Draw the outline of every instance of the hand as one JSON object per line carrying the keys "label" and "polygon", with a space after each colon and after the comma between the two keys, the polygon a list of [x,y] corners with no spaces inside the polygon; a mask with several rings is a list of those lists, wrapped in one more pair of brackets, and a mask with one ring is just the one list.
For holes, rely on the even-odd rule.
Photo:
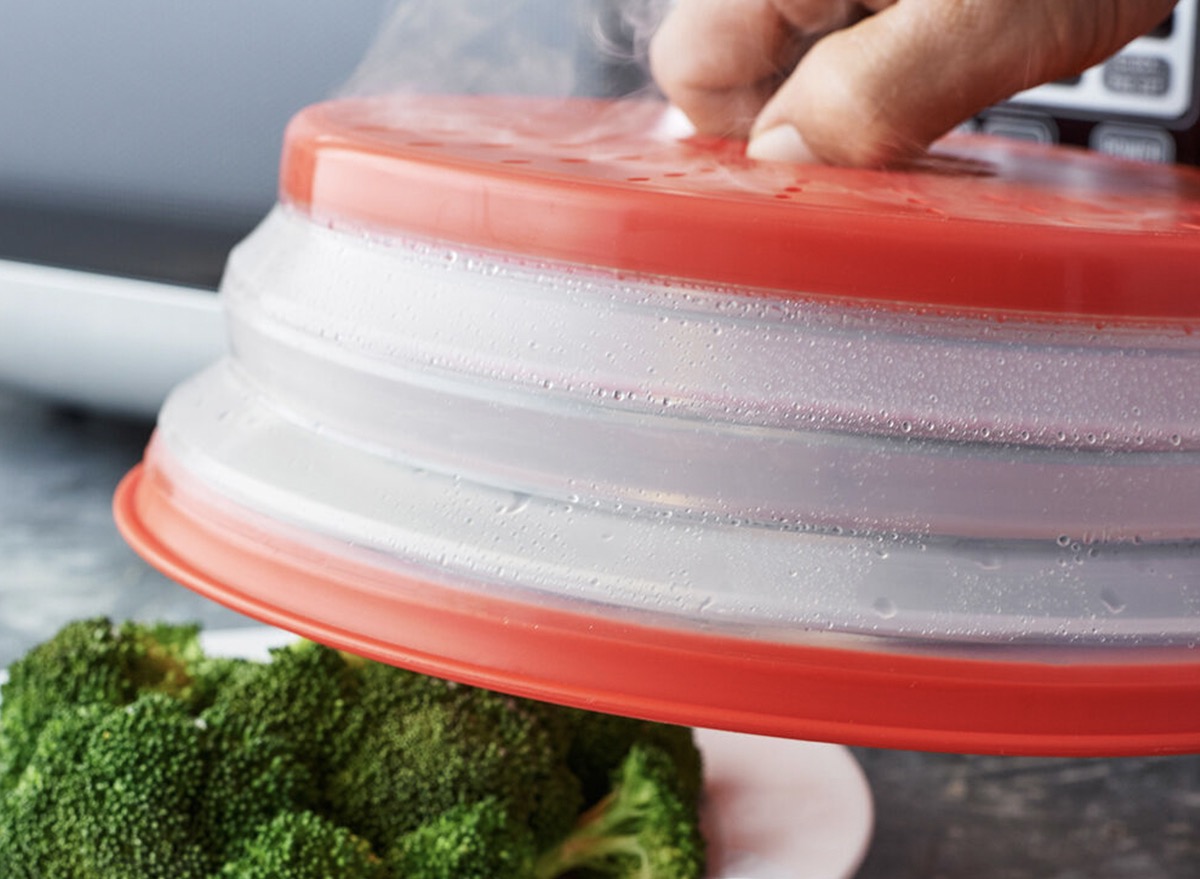
{"label": "hand", "polygon": [[1165,20],[1175,0],[775,0],[678,0],[651,43],[651,67],[661,88],[703,134],[749,138],[747,153],[754,158],[864,166],[887,166],[920,154],[931,142],[983,109],[1029,87],[1082,72]]}

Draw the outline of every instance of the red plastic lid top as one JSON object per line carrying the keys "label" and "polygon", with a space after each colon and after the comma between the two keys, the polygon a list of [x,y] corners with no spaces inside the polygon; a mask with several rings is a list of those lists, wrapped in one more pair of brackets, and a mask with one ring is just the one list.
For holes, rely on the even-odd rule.
{"label": "red plastic lid top", "polygon": [[801,298],[820,296],[943,309],[1191,325],[1200,315],[1195,279],[1200,266],[1200,171],[1132,163],[1075,150],[964,136],[949,138],[927,159],[904,171],[874,171],[754,162],[743,157],[741,144],[677,136],[663,107],[655,103],[470,96],[405,96],[328,102],[300,112],[288,129],[281,173],[282,199],[320,220],[538,259],[750,288],[749,293]]}

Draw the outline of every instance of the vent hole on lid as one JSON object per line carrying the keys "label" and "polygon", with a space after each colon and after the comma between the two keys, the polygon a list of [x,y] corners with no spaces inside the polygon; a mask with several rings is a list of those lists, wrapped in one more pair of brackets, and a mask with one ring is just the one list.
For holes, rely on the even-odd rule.
{"label": "vent hole on lid", "polygon": [[801,186],[794,185],[786,187],[784,191],[787,193],[800,193],[804,191]]}
{"label": "vent hole on lid", "polygon": [[531,164],[531,160],[523,158],[510,158],[506,159],[503,159],[501,163],[515,165],[524,165]]}
{"label": "vent hole on lid", "polygon": [[783,193],[778,193],[774,195],[774,198],[778,200],[791,200],[792,196],[785,192]]}
{"label": "vent hole on lid", "polygon": [[687,176],[687,172],[667,172],[662,175],[666,178],[682,178]]}
{"label": "vent hole on lid", "polygon": [[589,162],[588,158],[576,157],[563,157],[558,160],[562,163],[571,164],[585,164]]}
{"label": "vent hole on lid", "polygon": [[651,178],[643,176],[637,176],[635,177],[630,177],[626,178],[627,182],[649,182]]}

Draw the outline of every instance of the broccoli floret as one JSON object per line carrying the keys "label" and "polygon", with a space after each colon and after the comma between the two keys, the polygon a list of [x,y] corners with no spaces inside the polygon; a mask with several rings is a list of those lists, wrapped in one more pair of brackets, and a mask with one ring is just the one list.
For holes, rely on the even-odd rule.
{"label": "broccoli floret", "polygon": [[129,676],[134,693],[153,691],[166,693],[189,702],[195,699],[195,669],[205,657],[199,640],[200,630],[199,624],[183,624],[124,622],[118,630],[120,640],[126,644],[130,653]]}
{"label": "broccoli floret", "polygon": [[242,856],[224,865],[217,879],[387,879],[384,866],[365,841],[347,829],[311,812],[281,812],[251,840]]}
{"label": "broccoli floret", "polygon": [[539,856],[534,871],[534,879],[553,879],[579,870],[604,879],[699,879],[705,872],[705,848],[697,813],[680,794],[679,770],[667,751],[653,745],[637,743],[631,748],[614,777],[613,790],[582,816],[574,829],[562,842]]}
{"label": "broccoli floret", "polygon": [[680,793],[690,805],[698,806],[703,784],[702,756],[695,742],[693,730],[688,727],[639,720],[617,715],[578,710],[573,713],[574,730],[567,758],[568,765],[581,781],[586,805],[590,806],[608,793],[612,786],[612,777],[634,744],[639,743],[657,746],[668,753],[677,769]]}
{"label": "broccoli floret", "polygon": [[43,727],[60,710],[92,702],[116,706],[130,704],[141,692],[162,692],[188,701],[195,697],[189,666],[200,654],[197,627],[127,623],[117,628],[109,619],[98,618],[69,623],[50,640],[38,646],[11,666],[0,704],[0,792],[14,786],[32,754]]}
{"label": "broccoli floret", "polygon": [[56,826],[65,831],[56,844],[71,853],[73,867],[62,876],[125,879],[204,879],[214,865],[201,842],[193,821],[194,799],[204,780],[202,729],[182,703],[163,694],[147,693],[128,706],[108,710],[92,728],[78,758],[58,782],[55,802]]}
{"label": "broccoli floret", "polygon": [[76,836],[79,816],[57,807],[64,791],[71,790],[78,782],[76,770],[87,750],[94,728],[108,713],[119,710],[106,705],[92,704],[61,711],[45,724],[35,750],[14,788],[6,795],[0,794],[0,875],[10,879],[34,879],[73,875],[75,851],[63,842]]}
{"label": "broccoli floret", "polygon": [[248,663],[230,672],[203,716],[206,721],[221,728],[230,717],[234,719],[244,737],[266,736],[282,738],[290,742],[299,760],[313,769],[319,781],[324,769],[334,760],[333,747],[335,733],[343,737],[361,712],[352,709],[356,700],[356,674],[339,652],[309,641],[300,641],[290,646],[273,650],[269,663]]}
{"label": "broccoli floret", "polygon": [[195,817],[210,853],[221,862],[242,855],[246,845],[261,828],[280,813],[316,808],[322,799],[315,771],[300,755],[293,740],[259,730],[256,723],[236,714],[224,714],[211,718],[201,715],[205,732],[206,782],[196,798]]}
{"label": "broccoli floret", "polygon": [[[329,791],[336,818],[360,830],[376,847],[385,848],[434,816],[456,806],[465,806],[490,795],[500,798],[515,819],[529,825],[539,844],[547,844],[566,834],[582,804],[578,781],[565,764],[566,738],[546,719],[544,709],[534,703],[476,688],[452,685],[431,678],[416,680],[406,673],[393,674],[375,669],[364,680],[364,706],[370,705],[360,736],[340,770],[332,776]],[[389,705],[388,681],[393,679],[409,692],[401,705]]]}
{"label": "broccoli floret", "polygon": [[501,801],[494,797],[487,797],[470,804],[454,807],[402,837],[389,853],[388,862],[394,876],[400,879],[528,879],[531,875],[535,854],[534,838],[527,825],[512,814]]}
{"label": "broccoli floret", "polygon": [[204,781],[203,729],[180,702],[154,692],[106,716],[95,728],[77,771],[77,785],[66,791],[58,806],[79,816],[78,848],[83,867],[77,872],[82,876],[103,876],[107,879],[178,879],[207,876],[212,865],[192,819],[194,800]]}

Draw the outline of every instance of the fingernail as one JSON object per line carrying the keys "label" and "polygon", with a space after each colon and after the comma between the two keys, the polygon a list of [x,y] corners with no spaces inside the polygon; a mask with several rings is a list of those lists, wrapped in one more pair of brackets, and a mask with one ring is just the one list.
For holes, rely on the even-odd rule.
{"label": "fingernail", "polygon": [[798,130],[790,124],[781,124],[753,137],[747,146],[746,154],[750,159],[799,163],[813,163],[817,160]]}

